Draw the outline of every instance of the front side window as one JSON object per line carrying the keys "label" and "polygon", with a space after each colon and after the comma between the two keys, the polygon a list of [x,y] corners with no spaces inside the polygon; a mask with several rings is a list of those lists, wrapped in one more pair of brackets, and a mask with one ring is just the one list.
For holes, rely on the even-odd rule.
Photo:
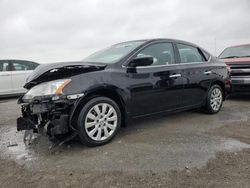
{"label": "front side window", "polygon": [[190,63],[201,62],[205,61],[198,49],[198,48],[188,45],[181,44],[177,44],[178,52],[179,50],[180,58],[181,62],[179,63]]}
{"label": "front side window", "polygon": [[13,62],[12,63],[13,67],[13,71],[22,71],[29,70],[33,70],[37,67],[36,66],[34,63],[30,62],[21,62],[23,61],[17,62],[19,61],[15,61]]}
{"label": "front side window", "polygon": [[126,42],[114,45],[103,50],[97,52],[89,56],[82,60],[84,61],[96,63],[113,63],[121,59],[127,55],[139,46],[145,42],[146,41],[134,41],[130,42]]}
{"label": "front side window", "polygon": [[172,43],[156,43],[158,44],[153,44],[147,47],[140,52],[137,56],[152,56],[154,60],[153,64],[149,66],[165,65],[174,64],[175,64],[174,50],[173,47]]}
{"label": "front side window", "polygon": [[250,45],[247,45],[245,46],[231,47],[227,48],[220,54],[219,58],[233,58],[246,57],[250,57]]}
{"label": "front side window", "polygon": [[5,61],[1,62],[0,63],[0,72],[9,71],[10,71],[9,62]]}

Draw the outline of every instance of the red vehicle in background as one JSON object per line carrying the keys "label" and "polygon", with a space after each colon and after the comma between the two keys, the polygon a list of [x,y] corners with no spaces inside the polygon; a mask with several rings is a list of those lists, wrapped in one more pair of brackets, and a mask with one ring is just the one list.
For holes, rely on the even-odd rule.
{"label": "red vehicle in background", "polygon": [[231,93],[249,93],[250,95],[250,44],[245,44],[247,45],[241,45],[229,47],[224,50],[219,56],[219,58],[223,61],[229,66],[230,66],[231,71],[232,89]]}

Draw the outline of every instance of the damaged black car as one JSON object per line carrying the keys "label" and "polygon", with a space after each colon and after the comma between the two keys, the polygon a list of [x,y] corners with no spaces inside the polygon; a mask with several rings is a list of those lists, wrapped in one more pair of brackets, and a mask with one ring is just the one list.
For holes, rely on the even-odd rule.
{"label": "damaged black car", "polygon": [[168,39],[154,39],[150,40],[139,40],[120,43],[95,53],[81,61],[40,65],[29,77],[24,87],[29,91],[18,100],[22,105],[22,117],[17,118],[17,128],[19,131],[24,130],[32,130],[39,133],[44,132],[52,139],[60,137],[71,138],[78,135],[82,143],[88,146],[96,146],[108,143],[117,133],[120,127],[124,126],[130,121],[134,119],[165,112],[181,111],[191,109],[202,109],[206,112],[212,114],[219,112],[230,88],[230,80],[229,71],[225,63],[219,61],[203,49],[193,44],[183,41]]}

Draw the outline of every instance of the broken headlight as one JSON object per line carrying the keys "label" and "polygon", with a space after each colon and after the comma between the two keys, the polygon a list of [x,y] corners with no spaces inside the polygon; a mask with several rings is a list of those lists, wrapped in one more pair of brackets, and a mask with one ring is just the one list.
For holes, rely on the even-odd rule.
{"label": "broken headlight", "polygon": [[23,96],[23,100],[30,100],[37,96],[55,95],[63,94],[62,91],[67,84],[72,80],[69,79],[63,79],[59,80],[56,80],[48,82],[45,82],[35,86],[32,88]]}

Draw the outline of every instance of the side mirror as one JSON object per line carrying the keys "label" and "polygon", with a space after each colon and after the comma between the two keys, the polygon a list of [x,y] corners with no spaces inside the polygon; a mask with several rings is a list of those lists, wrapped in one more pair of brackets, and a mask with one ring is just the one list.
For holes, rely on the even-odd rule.
{"label": "side mirror", "polygon": [[128,66],[131,67],[144,66],[148,66],[153,64],[154,58],[151,56],[139,56],[137,57],[130,62]]}

